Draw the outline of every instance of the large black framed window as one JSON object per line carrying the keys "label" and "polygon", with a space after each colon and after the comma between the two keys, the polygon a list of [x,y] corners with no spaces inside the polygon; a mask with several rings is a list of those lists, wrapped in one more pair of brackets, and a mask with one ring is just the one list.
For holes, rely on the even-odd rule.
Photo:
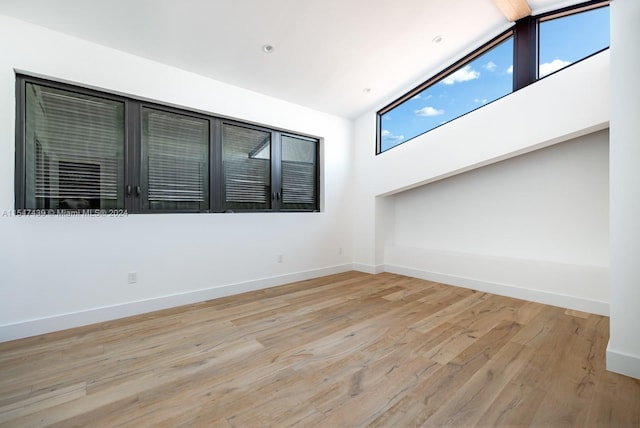
{"label": "large black framed window", "polygon": [[76,210],[125,210],[131,213],[175,213],[265,211],[319,211],[319,139],[134,99],[128,97],[17,74],[16,157],[16,209],[21,212],[60,213]]}

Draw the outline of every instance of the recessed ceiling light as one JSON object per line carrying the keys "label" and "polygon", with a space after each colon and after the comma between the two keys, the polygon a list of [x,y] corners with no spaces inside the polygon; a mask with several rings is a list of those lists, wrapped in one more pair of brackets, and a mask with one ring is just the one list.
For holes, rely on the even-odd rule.
{"label": "recessed ceiling light", "polygon": [[432,39],[432,43],[437,44],[441,43],[443,40],[443,39],[442,35],[437,35]]}
{"label": "recessed ceiling light", "polygon": [[266,44],[262,46],[262,51],[265,53],[272,53],[274,50],[274,46],[269,44]]}

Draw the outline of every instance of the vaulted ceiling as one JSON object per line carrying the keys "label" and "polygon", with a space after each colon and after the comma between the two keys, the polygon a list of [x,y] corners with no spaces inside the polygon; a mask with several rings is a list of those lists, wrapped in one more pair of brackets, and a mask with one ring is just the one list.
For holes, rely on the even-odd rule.
{"label": "vaulted ceiling", "polygon": [[[244,88],[332,114],[352,118],[372,108],[378,108],[511,25],[490,0],[126,0],[0,0],[0,13]],[[528,0],[534,14],[577,3],[565,0]],[[272,53],[263,52],[264,45],[272,45]],[[437,37],[443,39],[439,44],[432,41]]]}

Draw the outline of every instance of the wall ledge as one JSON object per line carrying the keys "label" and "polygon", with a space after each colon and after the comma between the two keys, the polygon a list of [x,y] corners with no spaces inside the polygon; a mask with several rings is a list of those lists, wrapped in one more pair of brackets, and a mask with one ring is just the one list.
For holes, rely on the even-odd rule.
{"label": "wall ledge", "polygon": [[354,263],[353,266],[353,270],[370,274],[377,274],[385,272],[384,265],[374,265],[358,263]]}

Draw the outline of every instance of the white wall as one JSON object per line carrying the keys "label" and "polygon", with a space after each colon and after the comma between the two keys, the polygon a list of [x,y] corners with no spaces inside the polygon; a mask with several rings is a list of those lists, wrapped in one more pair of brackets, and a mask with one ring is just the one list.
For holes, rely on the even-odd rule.
{"label": "white wall", "polygon": [[[409,239],[413,231],[401,228],[396,236],[394,229],[401,222],[393,217],[406,213],[413,198],[402,200],[407,207],[399,212],[393,207],[395,200],[389,196],[506,159],[607,129],[609,117],[609,52],[605,51],[535,83],[525,88],[378,156],[374,156],[375,138],[375,110],[363,115],[355,121],[356,211],[354,261],[357,269],[373,272],[385,270],[433,279],[468,287],[600,313],[607,313],[607,289],[606,235],[602,186],[607,186],[602,176],[606,173],[603,141],[605,134],[594,134],[599,148],[586,157],[598,158],[598,175],[597,184],[590,178],[572,183],[588,200],[594,185],[599,206],[597,215],[576,217],[577,227],[572,236],[596,223],[599,229],[588,239],[599,242],[589,257],[573,254],[573,244],[558,248],[550,261],[541,256],[542,249],[554,241],[552,237],[541,237],[534,254],[526,252],[524,246],[516,247],[505,232],[500,241],[488,247],[478,242],[450,250],[456,243],[456,236],[450,242],[441,230],[436,244],[423,240],[432,230],[424,230]],[[524,278],[531,272],[550,267],[552,262],[561,281],[543,285],[513,282],[513,277]],[[495,273],[505,269],[514,273],[511,278],[502,276],[480,277],[472,266],[488,265],[488,258],[493,258]],[[444,275],[426,267],[425,260],[447,265],[453,268]],[[556,211],[546,224],[554,224],[553,232],[566,220],[565,214]],[[500,176],[491,170],[482,176],[488,182],[500,182]],[[412,245],[396,245],[387,240],[400,237]],[[585,289],[579,285],[586,278],[591,278],[591,284]],[[521,179],[524,186],[531,176],[523,172]],[[457,259],[452,256],[453,252],[470,256]],[[555,195],[548,203],[559,202],[560,195]],[[490,217],[493,211],[488,207],[483,216]],[[506,257],[514,249],[521,253]],[[467,224],[467,231],[478,225]],[[476,236],[484,232],[475,230]]]}
{"label": "white wall", "polygon": [[637,76],[640,65],[640,56],[637,44],[640,39],[640,3],[636,0],[615,0],[611,5],[611,126],[610,156],[611,276],[611,314],[610,337],[607,352],[607,369],[640,379],[640,177],[640,83]]}
{"label": "white wall", "polygon": [[390,196],[394,210],[385,244],[385,269],[465,285],[471,279],[501,285],[492,291],[504,294],[506,287],[518,288],[520,293],[527,293],[528,299],[567,306],[598,313],[608,313],[609,218],[608,213],[608,131],[604,130]]}
{"label": "white wall", "polygon": [[394,195],[395,215],[393,241],[386,244],[413,246],[423,246],[444,251],[471,253],[481,255],[602,266],[609,266],[608,202],[609,184],[608,129],[546,148]]}
{"label": "white wall", "polygon": [[[592,148],[567,151],[582,156],[581,165],[597,159],[598,173],[591,185],[602,185],[601,149],[609,118],[609,54],[608,50],[381,155],[375,156],[375,111],[368,112],[354,123],[37,27],[0,15],[0,237],[0,341],[316,276],[353,267],[371,272],[400,268],[419,277],[425,273],[424,260],[472,269],[452,271],[440,279],[459,279],[462,285],[535,300],[550,295],[554,303],[569,307],[578,301],[604,312],[601,299],[606,292],[605,244],[574,254],[567,240],[544,266],[555,266],[561,289],[527,288],[496,277],[483,281],[473,269],[491,260],[522,278],[540,267],[540,259],[503,236],[499,245],[469,247],[435,248],[422,239],[418,246],[394,244],[408,239],[409,229],[398,228],[397,216],[407,215],[414,194],[395,196],[402,192],[530,152],[580,137]],[[323,137],[322,213],[298,214],[132,215],[125,218],[16,218],[9,215],[14,206],[14,156],[15,90],[14,69],[129,95]],[[638,317],[612,317],[612,342],[617,355],[640,355],[626,343],[637,336],[630,327]],[[629,313],[629,300],[638,302],[637,287],[625,286],[612,290],[612,305],[619,305],[618,314]],[[578,225],[601,224],[601,205],[597,211],[578,220]],[[600,228],[578,240],[601,243],[605,232]],[[544,234],[536,249],[538,254],[556,238]],[[139,284],[127,285],[127,272],[138,271]],[[531,167],[538,154],[512,160]],[[585,277],[590,277],[589,295],[576,286]],[[479,174],[488,183],[498,177],[489,169]],[[620,234],[639,224],[628,218]],[[557,215],[539,227],[559,224]],[[517,258],[503,256],[513,249],[521,252]],[[469,256],[462,265],[452,254]],[[626,170],[625,182],[638,178]],[[639,134],[636,128],[624,131],[626,136]],[[285,263],[277,264],[277,254],[284,254]],[[462,178],[456,189],[471,185]],[[427,185],[414,192],[432,192]],[[635,270],[624,279],[638,278]],[[612,253],[616,239],[612,226]],[[508,168],[513,175],[519,168]]]}
{"label": "white wall", "polygon": [[[0,341],[118,317],[350,269],[352,260],[351,220],[352,128],[351,122],[147,60],[54,32],[0,15],[0,180]],[[15,70],[21,71],[188,108],[322,137],[322,213],[261,214],[133,215],[122,218],[14,217],[14,172]],[[138,271],[139,283],[127,285],[127,273]],[[278,254],[284,255],[284,263],[277,263]]]}

